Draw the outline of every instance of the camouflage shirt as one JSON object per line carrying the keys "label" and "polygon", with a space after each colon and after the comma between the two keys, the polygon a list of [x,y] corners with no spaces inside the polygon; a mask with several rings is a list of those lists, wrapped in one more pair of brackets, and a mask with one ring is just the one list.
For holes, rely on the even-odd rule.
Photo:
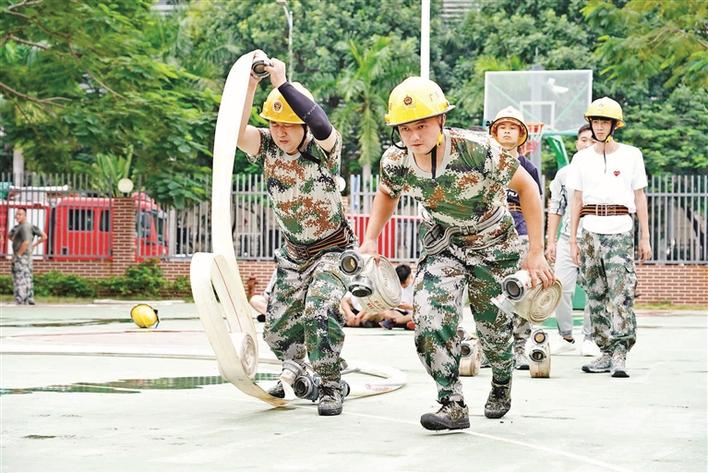
{"label": "camouflage shirt", "polygon": [[330,235],[338,229],[346,219],[336,179],[339,173],[342,145],[341,135],[337,132],[337,140],[332,150],[328,154],[319,146],[308,132],[309,143],[305,152],[307,157],[300,153],[296,155],[288,155],[277,146],[273,140],[269,129],[259,128],[261,143],[259,151],[256,155],[247,157],[251,163],[262,165],[268,193],[271,199],[275,216],[281,229],[289,240],[298,244],[310,244]]}
{"label": "camouflage shirt", "polygon": [[[405,192],[421,203],[434,222],[447,226],[471,226],[489,218],[499,206],[506,208],[506,191],[508,184],[519,165],[518,161],[506,153],[485,134],[456,128],[446,128],[444,132],[446,138],[444,155],[438,161],[435,181],[430,173],[423,170],[416,164],[412,153],[392,146],[384,154],[381,161],[381,189],[394,199]],[[513,227],[513,220],[508,210],[499,224],[482,232],[475,240],[493,238]]]}

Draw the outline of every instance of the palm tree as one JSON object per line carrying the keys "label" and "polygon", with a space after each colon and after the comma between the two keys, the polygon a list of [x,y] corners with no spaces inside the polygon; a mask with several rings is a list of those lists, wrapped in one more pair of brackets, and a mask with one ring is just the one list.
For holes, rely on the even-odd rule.
{"label": "palm tree", "polygon": [[346,136],[356,136],[359,147],[359,161],[361,165],[364,182],[371,182],[371,166],[382,155],[381,135],[385,136],[384,118],[388,95],[392,87],[403,79],[408,71],[412,71],[410,58],[414,55],[411,41],[399,41],[394,37],[374,37],[368,47],[362,45],[353,40],[349,40],[349,52],[353,61],[342,73],[337,81],[337,89],[342,93],[343,103],[333,114],[333,119],[338,129]]}

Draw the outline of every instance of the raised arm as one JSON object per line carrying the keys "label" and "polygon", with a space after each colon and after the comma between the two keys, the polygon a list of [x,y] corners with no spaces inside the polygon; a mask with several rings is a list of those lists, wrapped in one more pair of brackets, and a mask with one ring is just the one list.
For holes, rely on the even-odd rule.
{"label": "raised arm", "polygon": [[285,63],[272,57],[271,62],[271,66],[264,67],[270,74],[271,82],[274,88],[277,88],[298,117],[303,120],[311,132],[315,140],[324,151],[329,152],[333,149],[336,143],[337,135],[326,114],[322,108],[308,96],[296,89],[294,85],[286,80]]}
{"label": "raised arm", "polygon": [[[248,81],[246,98],[242,112],[241,126],[240,126],[237,145],[239,149],[252,156],[257,154],[260,148],[260,134],[256,127],[248,124],[250,117],[256,88],[260,82],[260,78],[251,73]],[[256,51],[254,55],[254,60],[265,57],[262,52]]]}

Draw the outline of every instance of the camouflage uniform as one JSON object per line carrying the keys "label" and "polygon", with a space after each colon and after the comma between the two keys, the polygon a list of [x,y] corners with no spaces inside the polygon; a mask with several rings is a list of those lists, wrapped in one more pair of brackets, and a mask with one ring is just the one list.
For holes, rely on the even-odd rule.
{"label": "camouflage uniform", "polygon": [[338,305],[346,291],[345,278],[338,269],[339,255],[343,247],[353,247],[354,237],[347,224],[336,178],[339,172],[342,145],[339,133],[333,149],[328,153],[321,149],[308,133],[310,140],[305,152],[294,156],[287,155],[275,144],[268,129],[260,129],[261,145],[258,154],[249,158],[251,162],[263,165],[263,170],[276,219],[287,241],[299,245],[311,245],[343,229],[348,237],[348,242],[340,247],[327,248],[304,260],[291,253],[286,244],[277,251],[277,273],[268,304],[264,333],[265,340],[280,360],[290,359],[302,362],[306,352],[315,371],[321,376],[324,386],[339,386],[340,374],[340,354],[344,338],[342,316]]}
{"label": "camouflage uniform", "polygon": [[628,353],[636,341],[636,320],[633,308],[634,297],[637,278],[635,271],[633,239],[633,231],[616,234],[601,234],[584,231],[579,241],[581,277],[587,296],[586,311],[589,312],[594,340],[603,353],[613,353],[619,348]]}
{"label": "camouflage uniform", "polygon": [[423,253],[417,267],[414,289],[415,342],[419,358],[437,384],[439,401],[463,401],[463,395],[459,378],[460,338],[456,333],[462,310],[462,295],[466,285],[469,292],[469,303],[474,315],[482,348],[492,367],[495,382],[506,383],[511,379],[513,364],[511,349],[511,319],[492,304],[491,299],[501,293],[500,281],[518,267],[518,239],[511,216],[505,206],[505,190],[519,164],[515,159],[503,152],[483,134],[453,128],[444,130],[446,149],[436,178],[418,168],[412,155],[393,146],[386,151],[381,162],[381,189],[394,199],[405,192],[413,196],[426,210],[433,222],[444,227],[472,227],[489,218],[501,207],[503,215],[497,224],[481,232],[454,236],[448,246],[437,254]]}
{"label": "camouflage uniform", "polygon": [[11,269],[13,280],[13,292],[15,300],[17,304],[27,304],[33,301],[34,297],[32,267],[32,258],[29,250],[21,256],[13,255],[12,260],[12,265]]}

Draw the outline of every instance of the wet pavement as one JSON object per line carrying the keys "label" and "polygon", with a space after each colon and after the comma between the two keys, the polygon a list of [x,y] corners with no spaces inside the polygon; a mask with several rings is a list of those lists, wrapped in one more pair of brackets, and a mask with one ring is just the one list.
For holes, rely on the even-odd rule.
{"label": "wet pavement", "polygon": [[[482,413],[492,373],[487,369],[463,381],[472,428],[452,433],[428,433],[417,422],[421,414],[436,407],[434,385],[415,355],[411,331],[375,329],[348,329],[344,355],[349,361],[397,367],[408,376],[404,388],[377,396],[347,400],[341,417],[317,417],[315,404],[299,400],[280,410],[242,394],[221,377],[193,305],[174,302],[156,303],[162,322],[157,330],[140,330],[129,321],[130,304],[108,303],[85,305],[0,306],[0,471],[8,471],[466,471],[707,471],[707,317],[705,313],[657,311],[640,313],[638,342],[628,358],[629,379],[613,379],[607,374],[584,374],[579,367],[590,359],[574,355],[553,356],[550,379],[531,379],[527,372],[515,372],[511,411],[501,420],[486,419]],[[278,367],[261,362],[257,379],[271,384]],[[269,353],[263,343],[260,353]]]}

